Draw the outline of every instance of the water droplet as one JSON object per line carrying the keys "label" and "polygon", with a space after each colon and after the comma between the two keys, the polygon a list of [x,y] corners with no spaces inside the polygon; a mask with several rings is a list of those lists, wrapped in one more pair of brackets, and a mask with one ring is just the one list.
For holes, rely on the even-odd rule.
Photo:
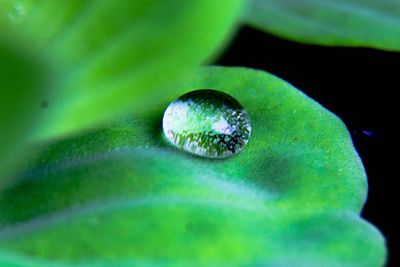
{"label": "water droplet", "polygon": [[26,10],[25,6],[21,3],[20,2],[16,2],[13,6],[9,14],[9,16],[12,22],[15,23],[23,23],[26,17]]}
{"label": "water droplet", "polygon": [[212,158],[221,158],[231,156],[238,153],[245,147],[249,140],[251,133],[251,128],[249,116],[240,103],[232,97],[222,92],[208,89],[203,89],[190,92],[180,97],[169,105],[164,114],[163,121],[163,127],[164,133],[169,142],[179,148],[196,155]]}

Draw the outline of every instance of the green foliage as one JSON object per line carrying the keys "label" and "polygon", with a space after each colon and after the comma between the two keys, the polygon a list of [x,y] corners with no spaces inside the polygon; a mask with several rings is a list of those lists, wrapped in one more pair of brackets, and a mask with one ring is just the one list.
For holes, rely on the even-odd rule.
{"label": "green foliage", "polygon": [[[333,115],[285,82],[269,74],[248,69],[212,67],[194,71],[196,66],[212,60],[233,31],[242,10],[242,0],[145,1],[77,0],[62,1],[40,0],[1,0],[0,5],[0,79],[1,83],[0,98],[0,266],[186,266],[194,262],[199,266],[381,266],[385,259],[384,240],[378,231],[359,217],[367,192],[365,172],[343,123]],[[303,42],[327,45],[364,46],[399,51],[399,4],[393,0],[380,1],[332,0],[320,1],[250,0],[245,19],[248,23],[284,37]],[[220,160],[199,158],[172,147],[162,138],[161,117],[167,105],[179,95],[195,89],[216,89],[227,93],[239,100],[251,115],[253,136],[243,152],[231,158]],[[17,158],[20,171],[4,180]],[[25,146],[36,139],[44,143],[35,148]],[[116,122],[106,122],[123,114],[126,118]],[[35,154],[31,161],[23,161],[26,154]]]}
{"label": "green foliage", "polygon": [[[37,124],[40,113],[42,113],[41,102],[49,93],[46,74],[42,73],[44,69],[44,63],[39,60],[28,51],[18,46],[18,44],[6,41],[3,35],[0,39],[0,82],[1,80],[0,98],[0,175],[10,171],[13,162],[15,158],[23,158],[25,154],[22,149],[26,142],[29,138],[29,134]],[[0,186],[2,184],[0,178]]]}
{"label": "green foliage", "polygon": [[[214,67],[203,69],[189,76],[177,86],[175,91],[159,96],[159,104],[153,105],[144,113],[133,115],[124,120],[75,137],[62,140],[45,147],[14,183],[0,192],[0,262],[5,266],[61,266],[76,263],[89,266],[185,266],[193,262],[200,266],[382,266],[385,256],[384,241],[376,230],[358,216],[365,200],[367,187],[364,170],[351,142],[348,132],[340,120],[287,83],[267,73],[247,69]],[[250,114],[252,121],[252,137],[248,145],[239,155],[224,160],[213,160],[195,157],[169,146],[162,138],[161,120],[162,112],[172,99],[191,90],[204,88],[216,89],[227,93],[239,100]]]}
{"label": "green foliage", "polygon": [[12,29],[27,40],[31,46],[40,51],[45,51],[57,75],[56,94],[48,99],[49,105],[45,120],[35,135],[43,139],[73,132],[125,113],[132,110],[137,110],[152,104],[158,95],[174,88],[167,87],[170,83],[196,66],[212,58],[230,34],[241,9],[242,0],[193,0],[189,1],[173,0],[166,1],[150,0],[133,1],[127,0],[89,0],[85,1],[77,0],[62,1],[42,0],[2,0],[0,4],[0,28]]}
{"label": "green foliage", "polygon": [[249,0],[249,8],[244,20],[254,26],[282,37],[292,40],[311,44],[344,46],[369,47],[400,52],[400,2],[395,0],[303,0]]}

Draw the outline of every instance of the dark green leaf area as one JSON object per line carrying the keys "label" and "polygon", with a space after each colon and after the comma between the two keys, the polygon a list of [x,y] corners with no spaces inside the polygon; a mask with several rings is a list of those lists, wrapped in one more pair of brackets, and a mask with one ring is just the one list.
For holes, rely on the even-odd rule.
{"label": "dark green leaf area", "polygon": [[47,100],[49,96],[49,79],[45,63],[35,55],[32,51],[23,49],[18,43],[14,43],[8,34],[4,31],[2,36],[0,36],[0,136],[0,186],[3,185],[5,173],[11,171],[15,160],[24,156],[21,149],[26,142],[30,139],[29,132],[36,127],[39,118],[46,106]]}

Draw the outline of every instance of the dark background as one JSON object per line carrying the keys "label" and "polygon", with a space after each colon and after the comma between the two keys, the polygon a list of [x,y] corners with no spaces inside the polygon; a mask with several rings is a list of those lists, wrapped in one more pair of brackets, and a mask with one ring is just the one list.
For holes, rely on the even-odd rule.
{"label": "dark background", "polygon": [[285,40],[251,28],[244,27],[239,32],[229,47],[219,60],[217,65],[234,66],[243,66],[265,70],[282,78],[298,88],[338,116],[344,121],[352,135],[354,144],[362,159],[365,166],[369,182],[369,196],[363,211],[362,216],[379,228],[386,238],[389,249],[389,255],[388,266],[400,266],[399,250],[400,246],[400,232],[398,228],[398,204],[400,199],[398,194],[397,181],[399,176],[395,169],[397,158],[397,142],[394,138],[399,120],[395,113],[398,113],[398,100],[396,91],[400,91],[399,85],[400,73],[400,53],[394,53],[364,48],[350,48],[326,47],[301,44]]}

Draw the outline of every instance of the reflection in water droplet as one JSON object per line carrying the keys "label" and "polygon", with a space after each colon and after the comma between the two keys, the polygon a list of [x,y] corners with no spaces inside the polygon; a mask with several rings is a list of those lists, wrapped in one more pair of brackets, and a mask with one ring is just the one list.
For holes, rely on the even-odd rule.
{"label": "reflection in water droplet", "polygon": [[169,142],[177,147],[194,154],[201,156],[212,158],[221,158],[231,156],[242,150],[248,142],[251,134],[251,128],[249,116],[238,101],[225,93],[214,90],[205,89],[190,92],[182,96],[170,104],[164,113],[163,122],[163,127],[164,133]]}

